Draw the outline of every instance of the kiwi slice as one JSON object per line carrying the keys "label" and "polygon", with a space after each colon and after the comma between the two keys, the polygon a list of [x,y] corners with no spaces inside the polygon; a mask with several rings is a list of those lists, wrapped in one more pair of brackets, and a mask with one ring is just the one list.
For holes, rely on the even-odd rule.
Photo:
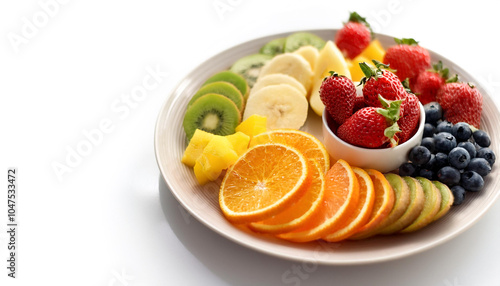
{"label": "kiwi slice", "polygon": [[239,110],[234,102],[228,98],[219,94],[209,93],[200,97],[191,104],[187,109],[184,117],[183,124],[184,129],[188,142],[192,137],[197,128],[210,133],[223,136],[235,133],[235,129],[238,125],[240,123],[241,115]]}
{"label": "kiwi slice", "polygon": [[240,59],[235,62],[230,69],[232,71],[244,77],[247,81],[250,88],[254,85],[259,75],[261,69],[267,62],[273,58],[273,56],[264,54],[251,54]]}
{"label": "kiwi slice", "polygon": [[326,43],[322,38],[314,34],[306,32],[299,32],[290,35],[286,39],[284,49],[285,52],[292,52],[298,49],[303,46],[311,45],[315,47],[319,50],[323,48]]}
{"label": "kiwi slice", "polygon": [[227,70],[225,71],[219,72],[213,75],[208,79],[207,79],[203,85],[204,86],[210,83],[222,81],[230,83],[234,85],[241,93],[244,97],[246,97],[250,89],[248,84],[246,80],[240,75],[232,71]]}
{"label": "kiwi slice", "polygon": [[232,84],[224,81],[219,81],[221,82],[216,82],[210,83],[202,87],[194,94],[192,98],[188,104],[188,107],[192,105],[198,98],[206,94],[213,93],[219,94],[224,96],[228,98],[234,102],[240,111],[240,114],[243,110],[244,104],[244,99],[240,91]]}
{"label": "kiwi slice", "polygon": [[287,38],[280,38],[272,40],[266,44],[260,49],[259,53],[267,55],[274,56],[278,54],[282,54],[284,51],[284,46],[286,39]]}

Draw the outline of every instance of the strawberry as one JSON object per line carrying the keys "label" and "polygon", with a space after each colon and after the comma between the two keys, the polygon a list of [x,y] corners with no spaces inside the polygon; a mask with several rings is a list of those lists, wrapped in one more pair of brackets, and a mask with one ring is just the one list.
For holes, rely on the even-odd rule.
{"label": "strawberry", "polygon": [[366,20],[366,18],[362,17],[356,12],[352,12],[347,23],[339,30],[335,36],[335,43],[345,56],[350,59],[353,59],[361,53],[369,44],[371,40],[372,36],[372,31],[369,24]]}
{"label": "strawberry", "polygon": [[352,115],[356,96],[356,88],[353,83],[352,80],[344,76],[341,76],[334,72],[330,71],[331,76],[327,77],[324,79],[320,88],[320,97],[329,115],[339,124],[341,124]]}
{"label": "strawberry", "polygon": [[397,122],[401,130],[402,131],[396,135],[399,139],[399,143],[404,143],[413,136],[416,132],[418,128],[420,117],[420,109],[419,100],[416,95],[412,93],[408,93],[405,99],[402,104],[404,108],[403,116]]}
{"label": "strawberry", "polygon": [[[376,107],[382,107],[381,103],[378,98],[379,94],[388,100],[401,100],[405,98],[407,94],[404,87],[397,76],[390,71],[379,69],[382,67],[388,68],[389,67],[375,60],[372,60],[376,67],[374,68],[365,63],[361,63],[359,64],[365,76],[361,81],[363,85],[363,93],[365,105]],[[401,112],[405,111],[403,106]]]}
{"label": "strawberry", "polygon": [[480,128],[480,124],[483,98],[477,88],[475,88],[472,84],[468,83],[451,82],[443,85],[443,86],[438,92],[436,97],[437,101],[443,109],[445,119],[454,124],[460,122],[465,122],[477,128]]}
{"label": "strawberry", "polygon": [[419,99],[422,104],[426,104],[433,101],[436,101],[436,95],[438,91],[445,83],[448,78],[448,74],[449,72],[448,68],[443,68],[442,62],[440,60],[438,63],[433,65],[433,70],[427,70],[422,72],[417,76],[413,85],[413,90]]}
{"label": "strawberry", "polygon": [[399,119],[401,100],[393,101],[386,100],[379,96],[380,100],[384,106],[384,108],[371,107],[365,107],[357,111],[350,117],[337,129],[337,136],[346,142],[357,146],[371,148],[380,148],[389,142],[391,146],[397,145],[395,134],[400,131],[397,121]]}
{"label": "strawberry", "polygon": [[354,99],[354,104],[353,113],[362,108],[366,107],[364,100],[364,99],[363,95],[358,95],[357,93],[355,100]]}
{"label": "strawberry", "polygon": [[389,47],[386,52],[383,62],[389,65],[396,70],[396,75],[402,80],[409,78],[410,82],[413,82],[418,75],[425,70],[431,67],[431,60],[429,52],[424,48],[418,45],[418,42],[413,39],[408,39],[404,38],[402,39],[395,39],[396,45]]}

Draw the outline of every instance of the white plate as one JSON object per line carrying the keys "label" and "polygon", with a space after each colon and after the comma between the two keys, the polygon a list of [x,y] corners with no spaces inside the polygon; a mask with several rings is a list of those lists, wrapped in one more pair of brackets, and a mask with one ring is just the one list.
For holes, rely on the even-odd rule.
{"label": "white plate", "polygon": [[[217,54],[200,65],[183,79],[169,96],[158,117],[155,133],[155,148],[157,161],[163,177],[174,196],[191,214],[208,227],[222,235],[242,245],[273,256],[304,262],[335,265],[362,264],[385,261],[400,258],[426,250],[445,242],[472,226],[493,204],[500,194],[499,188],[500,180],[498,166],[485,178],[485,189],[478,193],[468,193],[466,200],[462,205],[453,207],[450,212],[441,219],[416,233],[373,238],[362,241],[331,243],[319,241],[304,244],[287,242],[270,236],[256,234],[243,228],[238,228],[226,221],[219,208],[218,201],[219,182],[214,182],[202,187],[198,185],[192,169],[182,164],[180,160],[186,146],[182,123],[185,110],[190,98],[207,78],[214,73],[227,69],[239,58],[256,52],[267,42],[276,38],[287,36],[289,32],[256,39],[239,45]],[[496,154],[500,154],[498,148],[500,137],[498,126],[500,119],[499,112],[487,91],[469,74],[449,60],[430,51],[433,63],[440,59],[453,73],[458,73],[461,80],[475,83],[484,98],[481,127],[489,133],[493,143],[492,148]],[[322,139],[321,130],[321,119],[310,110],[310,115],[303,129]],[[315,30],[309,31],[327,39],[333,39],[337,30]],[[393,38],[385,35],[376,36],[386,48],[393,44]]]}

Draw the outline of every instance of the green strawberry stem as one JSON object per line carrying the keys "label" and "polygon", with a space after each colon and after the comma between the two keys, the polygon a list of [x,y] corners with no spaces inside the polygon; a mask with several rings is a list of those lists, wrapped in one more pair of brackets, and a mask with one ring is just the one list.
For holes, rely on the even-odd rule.
{"label": "green strawberry stem", "polygon": [[458,82],[458,74],[455,74],[455,75],[447,80],[446,79],[446,83],[454,83]]}
{"label": "green strawberry stem", "polygon": [[360,85],[363,84],[364,85],[368,79],[372,77],[376,79],[383,74],[381,68],[383,68],[392,72],[396,72],[394,71],[396,70],[390,69],[389,65],[388,65],[376,60],[372,60],[375,66],[375,68],[369,65],[365,62],[360,62],[359,65],[365,77],[361,79],[360,84]]}
{"label": "green strawberry stem", "polygon": [[384,134],[390,141],[391,147],[397,146],[398,142],[394,137],[396,133],[401,132],[401,130],[397,122],[400,118],[400,107],[403,100],[388,100],[379,95],[378,98],[384,108],[377,108],[377,112],[386,118],[389,126],[384,130]]}
{"label": "green strawberry stem", "polygon": [[448,68],[444,68],[442,61],[441,60],[437,63],[433,65],[433,70],[437,73],[439,73],[442,78],[446,80],[449,78],[449,70]]}
{"label": "green strawberry stem", "polygon": [[394,41],[399,45],[418,45],[418,41],[417,41],[412,38],[404,38],[398,39],[400,38],[394,38]]}
{"label": "green strawberry stem", "polygon": [[371,35],[371,39],[374,39],[375,37],[374,33],[370,25],[367,21],[365,17],[360,16],[357,12],[351,12],[349,17],[348,22],[352,22],[361,23],[365,25],[369,30]]}

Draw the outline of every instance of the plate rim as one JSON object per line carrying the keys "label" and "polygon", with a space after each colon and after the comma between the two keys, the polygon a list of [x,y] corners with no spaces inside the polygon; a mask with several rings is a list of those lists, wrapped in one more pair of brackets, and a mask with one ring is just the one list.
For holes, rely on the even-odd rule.
{"label": "plate rim", "polygon": [[[188,77],[202,66],[228,51],[240,49],[251,42],[269,40],[280,37],[284,37],[293,33],[300,32],[323,33],[331,33],[335,34],[339,29],[333,28],[326,28],[322,29],[316,29],[294,30],[257,37],[227,48],[210,56],[184,75],[175,86],[169,92],[162,106],[155,122],[154,139],[154,143],[155,159],[160,170],[160,174],[166,185],[169,190],[179,203],[194,217],[204,225],[213,231],[226,238],[240,245],[268,255],[292,261],[309,262],[324,265],[361,265],[385,262],[399,259],[423,252],[446,242],[458,236],[469,229],[482,218],[491,207],[497,202],[500,195],[500,190],[493,195],[493,199],[487,202],[485,207],[472,219],[467,221],[461,228],[442,236],[438,239],[420,247],[412,249],[400,254],[394,254],[381,257],[362,259],[336,261],[332,260],[325,261],[307,257],[296,257],[281,253],[259,248],[255,245],[241,241],[213,225],[200,215],[181,199],[177,193],[173,190],[171,180],[162,165],[159,152],[160,144],[160,127],[163,117],[168,116],[173,110],[168,107],[173,105],[179,97],[176,93]],[[457,72],[464,74],[485,92],[482,96],[488,98],[494,106],[494,111],[498,114],[500,114],[498,106],[489,93],[493,93],[488,86],[484,86],[475,76],[469,73],[449,59],[439,53],[429,50],[434,55],[453,64],[453,69]],[[394,38],[394,36],[381,33],[377,33],[374,35],[383,37]]]}

